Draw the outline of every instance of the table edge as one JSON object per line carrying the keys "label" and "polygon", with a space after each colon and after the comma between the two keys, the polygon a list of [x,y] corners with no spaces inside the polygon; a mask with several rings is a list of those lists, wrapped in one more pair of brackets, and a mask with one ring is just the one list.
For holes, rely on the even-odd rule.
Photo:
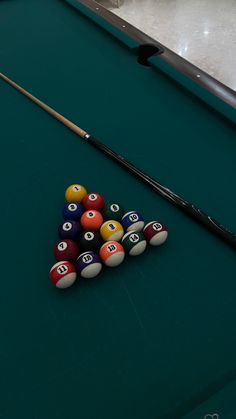
{"label": "table edge", "polygon": [[[200,86],[231,107],[236,110],[236,92],[232,89],[208,74],[207,73],[177,54],[159,42],[124,20],[107,9],[95,0],[63,0],[71,5],[80,4],[86,7],[91,11],[106,21],[121,32],[129,37],[139,45],[151,44],[164,51],[157,57],[164,63],[171,66],[176,70],[189,78],[196,84]],[[234,117],[229,119],[235,119]]]}

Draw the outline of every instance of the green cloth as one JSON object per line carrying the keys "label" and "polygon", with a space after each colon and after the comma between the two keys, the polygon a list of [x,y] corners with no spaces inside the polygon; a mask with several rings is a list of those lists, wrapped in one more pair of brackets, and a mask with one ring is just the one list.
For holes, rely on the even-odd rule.
{"label": "green cloth", "polygon": [[[127,419],[179,419],[191,412],[209,396],[201,389],[214,388],[215,381],[227,386],[224,373],[234,371],[236,342],[235,328],[236,262],[235,252],[168,203],[147,187],[83,141],[4,82],[0,81],[1,135],[1,219],[2,251],[0,307],[0,364],[1,377],[0,416],[4,419]],[[156,68],[139,66],[132,51],[92,21],[60,0],[13,0],[0,2],[0,43],[1,71],[38,97],[172,189],[236,231],[235,157],[236,153],[235,127]],[[65,292],[54,289],[48,279],[48,272],[54,262],[52,250],[57,237],[66,186],[75,182],[83,184],[91,191],[100,191],[108,201],[118,201],[128,210],[140,210],[147,221],[157,219],[167,224],[170,238],[162,248],[150,248],[140,257],[127,259],[119,268],[105,269],[99,278],[89,281],[82,281]]]}
{"label": "green cloth", "polygon": [[182,419],[200,419],[198,418],[207,419],[222,419],[220,418],[228,419],[232,419],[236,417],[236,382],[234,381],[218,391],[215,388],[215,393],[210,397],[205,400],[190,413]]}

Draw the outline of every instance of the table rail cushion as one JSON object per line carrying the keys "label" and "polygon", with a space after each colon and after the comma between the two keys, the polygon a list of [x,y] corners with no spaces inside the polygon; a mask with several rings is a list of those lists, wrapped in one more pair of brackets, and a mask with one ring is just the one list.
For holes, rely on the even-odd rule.
{"label": "table rail cushion", "polygon": [[160,50],[161,54],[155,54],[149,60],[150,65],[159,68],[169,76],[174,79],[191,92],[199,97],[216,110],[234,122],[236,122],[236,92],[221,83],[206,73],[173,52],[164,46],[159,42],[155,40],[119,17],[115,15],[93,0],[64,0],[98,24],[130,48],[137,52],[140,45],[149,44],[155,46]]}

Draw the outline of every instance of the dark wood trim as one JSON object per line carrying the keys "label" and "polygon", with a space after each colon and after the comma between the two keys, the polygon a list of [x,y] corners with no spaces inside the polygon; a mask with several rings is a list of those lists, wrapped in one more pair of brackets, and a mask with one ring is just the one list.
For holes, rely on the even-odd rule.
{"label": "dark wood trim", "polygon": [[192,79],[196,83],[204,88],[236,110],[236,92],[222,83],[212,77],[172,51],[160,43],[116,15],[94,0],[76,0],[77,2],[82,4],[87,7],[99,16],[100,16],[122,32],[126,34],[140,45],[151,44],[164,51],[158,56],[167,63],[174,67],[175,69]]}

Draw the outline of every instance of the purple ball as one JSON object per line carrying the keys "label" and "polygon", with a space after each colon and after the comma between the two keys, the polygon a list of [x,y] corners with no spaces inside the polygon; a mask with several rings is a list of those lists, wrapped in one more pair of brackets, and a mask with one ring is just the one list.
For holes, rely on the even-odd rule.
{"label": "purple ball", "polygon": [[68,220],[59,226],[58,231],[59,237],[62,239],[66,239],[75,240],[77,239],[79,234],[82,230],[81,226],[80,226],[79,222],[72,220]]}
{"label": "purple ball", "polygon": [[81,277],[86,278],[93,278],[97,276],[100,272],[102,268],[102,265],[100,257],[95,253],[91,251],[88,251],[83,253],[77,258],[76,263],[76,267],[77,273],[81,275]]}

